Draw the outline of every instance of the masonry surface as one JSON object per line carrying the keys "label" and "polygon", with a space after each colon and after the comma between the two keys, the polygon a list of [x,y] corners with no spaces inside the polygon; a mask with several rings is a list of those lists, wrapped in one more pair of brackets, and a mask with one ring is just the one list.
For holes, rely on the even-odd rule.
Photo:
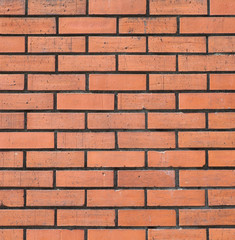
{"label": "masonry surface", "polygon": [[235,0],[13,0],[0,0],[0,240],[235,240],[235,42]]}

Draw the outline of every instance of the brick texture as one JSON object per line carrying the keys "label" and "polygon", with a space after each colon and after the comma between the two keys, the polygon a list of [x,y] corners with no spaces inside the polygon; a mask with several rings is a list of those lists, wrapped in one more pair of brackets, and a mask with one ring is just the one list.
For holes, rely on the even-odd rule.
{"label": "brick texture", "polygon": [[0,240],[235,240],[235,4],[235,0],[0,0]]}

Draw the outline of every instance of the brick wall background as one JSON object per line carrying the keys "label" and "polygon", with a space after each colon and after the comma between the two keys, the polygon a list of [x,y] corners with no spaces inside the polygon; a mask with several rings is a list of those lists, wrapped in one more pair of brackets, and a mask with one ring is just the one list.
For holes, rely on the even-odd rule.
{"label": "brick wall background", "polygon": [[235,239],[235,76],[235,0],[37,0],[0,0],[0,186],[0,240],[208,240],[231,240]]}

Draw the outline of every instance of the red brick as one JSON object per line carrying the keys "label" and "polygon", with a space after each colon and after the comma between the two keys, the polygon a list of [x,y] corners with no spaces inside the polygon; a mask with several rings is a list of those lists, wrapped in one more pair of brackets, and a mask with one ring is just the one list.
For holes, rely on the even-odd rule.
{"label": "red brick", "polygon": [[28,113],[27,116],[27,128],[30,129],[84,129],[85,127],[85,117],[83,113]]}
{"label": "red brick", "polygon": [[118,142],[119,148],[174,148],[175,146],[175,133],[173,132],[119,132],[118,135]]}
{"label": "red brick", "polygon": [[7,149],[13,148],[17,149],[44,148],[53,148],[54,146],[54,133],[44,132],[1,132],[0,135],[0,148]]}
{"label": "red brick", "polygon": [[88,232],[88,240],[121,240],[119,239],[126,240],[145,240],[145,230],[140,229],[136,230],[138,229],[89,229]]}
{"label": "red brick", "polygon": [[27,190],[27,201],[26,205],[29,206],[83,206],[84,204],[84,198],[85,200],[84,191],[82,190]]}
{"label": "red brick", "polygon": [[23,37],[13,37],[1,36],[0,39],[0,52],[6,53],[9,52],[24,52],[25,50],[25,38]]}
{"label": "red brick", "polygon": [[112,207],[119,206],[117,207],[131,206],[135,207],[140,206],[144,206],[144,191],[142,190],[88,190],[87,195],[87,205],[90,207]]}
{"label": "red brick", "polygon": [[27,240],[43,240],[47,239],[54,240],[64,240],[69,239],[84,240],[84,231],[82,230],[72,229],[74,230],[60,229],[27,229]]}
{"label": "red brick", "polygon": [[24,75],[22,74],[0,74],[0,90],[6,90],[10,91],[15,90],[23,90],[24,88]]}
{"label": "red brick", "polygon": [[11,239],[23,240],[23,229],[1,229],[0,232],[0,239],[4,240]]}
{"label": "red brick", "polygon": [[148,198],[148,206],[204,206],[205,204],[205,191],[201,190],[183,190],[179,189],[181,190],[148,190],[147,194]]}
{"label": "red brick", "polygon": [[210,77],[210,89],[213,90],[235,90],[235,74],[211,74]]}
{"label": "red brick", "polygon": [[174,17],[170,17],[152,18],[154,17],[146,18],[140,17],[138,18],[121,18],[119,21],[119,31],[120,33],[131,34],[143,34],[172,33],[176,33],[177,29],[177,25],[176,18]]}
{"label": "red brick", "polygon": [[52,226],[54,223],[54,210],[48,210],[28,209],[15,209],[13,210],[0,210],[0,214],[1,216],[0,221],[0,225],[3,226],[20,226],[18,227],[27,226]]}
{"label": "red brick", "polygon": [[222,228],[218,229],[214,228],[215,229],[210,228],[212,229],[209,229],[210,240],[225,240],[234,239],[235,237],[235,229],[228,229]]}
{"label": "red brick", "polygon": [[140,167],[144,167],[145,163],[145,156],[143,151],[89,151],[87,154],[87,166],[90,167]]}
{"label": "red brick", "polygon": [[120,55],[118,59],[119,63],[118,67],[120,72],[121,71],[175,71],[176,65],[176,60],[175,56],[161,55]]}
{"label": "red brick", "polygon": [[175,107],[175,95],[173,94],[161,94],[143,93],[141,94],[118,94],[118,109],[123,110],[135,110],[150,109],[148,110],[157,109],[174,109]]}
{"label": "red brick", "polygon": [[0,34],[55,34],[56,32],[56,23],[55,18],[40,18],[28,17],[22,18],[18,17],[14,17],[8,18],[10,17],[5,17],[0,19]]}
{"label": "red brick", "polygon": [[175,185],[175,176],[174,171],[153,170],[133,170],[131,171],[126,170],[122,171],[118,171],[118,186],[121,187],[174,187]]}
{"label": "red brick", "polygon": [[206,240],[206,230],[204,229],[149,229],[148,232],[148,240],[166,240],[170,239],[179,240],[183,240],[187,239],[194,240]]}
{"label": "red brick", "polygon": [[47,72],[54,71],[55,69],[55,57],[53,56],[35,56],[29,55],[31,56],[19,55],[1,55],[0,57],[0,61],[1,71],[40,71]]}
{"label": "red brick", "polygon": [[150,74],[149,79],[149,86],[150,90],[169,90],[173,91],[180,90],[206,90],[207,88],[207,76],[204,74]]}
{"label": "red brick", "polygon": [[22,113],[0,113],[0,129],[23,129],[24,127],[24,114]]}
{"label": "red brick", "polygon": [[209,151],[208,156],[209,154],[209,166],[212,167],[235,167],[235,151],[229,150],[222,150],[220,151],[216,150],[218,151]]}
{"label": "red brick", "polygon": [[116,33],[116,19],[114,18],[91,17],[80,17],[73,18],[67,17],[65,18],[60,18],[59,21],[59,33],[62,34],[97,34],[101,33],[105,34],[112,33]]}
{"label": "red brick", "polygon": [[113,132],[65,132],[61,132],[57,134],[58,138],[58,148],[70,148],[89,149],[111,149],[115,147],[115,137]]}
{"label": "red brick", "polygon": [[151,167],[203,167],[205,163],[205,152],[203,151],[194,151],[188,150],[184,151],[180,151],[176,150],[178,151],[163,151],[159,152],[155,151],[149,151],[148,154],[148,166]]}
{"label": "red brick", "polygon": [[130,1],[122,0],[118,0],[120,1],[114,0],[90,0],[89,3],[89,14],[145,14],[146,12],[146,0],[128,0]]}
{"label": "red brick", "polygon": [[58,210],[57,220],[58,226],[109,226],[113,226],[116,224],[114,223],[115,217],[115,211],[113,210],[73,210],[64,210],[60,209],[62,210]]}
{"label": "red brick", "polygon": [[225,129],[235,128],[235,113],[230,112],[228,113],[209,113],[209,128],[216,129]]}
{"label": "red brick", "polygon": [[224,148],[222,147],[229,148],[233,148],[235,143],[235,132],[224,132],[216,131],[218,132],[213,131],[215,132],[180,132],[179,135],[179,147],[182,148]]}
{"label": "red brick", "polygon": [[235,210],[233,209],[202,209],[194,210],[189,209],[185,210],[179,210],[179,222],[180,226],[205,226],[209,225],[213,226],[224,225],[234,225],[235,223]]}
{"label": "red brick", "polygon": [[209,41],[208,44],[209,48],[209,52],[235,52],[235,37],[231,36],[217,36],[215,37],[209,37]]}
{"label": "red brick", "polygon": [[0,168],[18,168],[23,167],[23,152],[13,152],[15,151],[7,152],[2,152],[1,150],[0,155]]}
{"label": "red brick", "polygon": [[179,94],[179,108],[182,109],[234,109],[235,107],[235,94],[233,93],[183,93]]}
{"label": "red brick", "polygon": [[28,51],[31,52],[43,53],[48,52],[85,52],[85,38],[83,37],[29,37],[28,40]]}
{"label": "red brick", "polygon": [[181,170],[179,174],[179,179],[181,188],[182,187],[225,187],[234,186],[235,182],[235,171],[231,170]]}
{"label": "red brick", "polygon": [[91,90],[112,91],[116,90],[119,91],[125,91],[134,90],[132,91],[139,90],[146,90],[146,75],[142,74],[91,74],[89,77],[89,89]]}
{"label": "red brick", "polygon": [[29,15],[38,15],[51,14],[49,15],[56,14],[61,14],[59,15],[68,14],[72,15],[79,14],[85,14],[86,12],[86,0],[56,0],[52,1],[44,0],[29,0],[28,3],[28,11]]}
{"label": "red brick", "polygon": [[0,171],[0,175],[1,179],[0,184],[1,187],[47,187],[52,187],[53,180],[53,176],[52,171],[22,171],[16,170],[18,171]]}
{"label": "red brick", "polygon": [[149,37],[149,43],[148,41],[149,47],[149,52],[202,52],[206,53],[206,38],[204,37]]}
{"label": "red brick", "polygon": [[174,210],[160,210],[156,209],[152,210],[153,209],[144,210],[146,209],[140,209],[142,210],[136,209],[138,210],[119,210],[118,213],[118,225],[121,226],[175,226],[176,224],[176,215]]}
{"label": "red brick", "polygon": [[213,15],[234,15],[235,7],[235,2],[232,0],[210,0],[210,14]]}
{"label": "red brick", "polygon": [[29,151],[31,152],[27,152],[27,161],[26,163],[27,167],[32,168],[60,168],[79,167],[83,167],[84,165],[84,153],[80,151],[47,151]]}
{"label": "red brick", "polygon": [[195,0],[191,1],[185,0],[164,0],[166,1],[158,0],[150,0],[150,14],[153,15],[200,15],[207,14],[207,0]]}
{"label": "red brick", "polygon": [[113,55],[105,55],[107,56],[101,55],[81,55],[75,56],[63,55],[65,56],[60,56],[58,57],[59,65],[59,71],[67,71],[65,72],[72,71],[102,71],[100,72],[109,71],[114,71],[116,67],[115,56]]}
{"label": "red brick", "polygon": [[[24,206],[24,194],[23,190],[1,190],[0,193],[0,205],[4,207],[20,207]],[[1,233],[0,235],[1,236]],[[0,238],[1,240],[1,237]]]}
{"label": "red brick", "polygon": [[177,113],[148,113],[148,128],[151,129],[180,129],[199,128],[205,128],[205,114],[201,113],[184,113],[181,112]]}
{"label": "red brick", "polygon": [[[0,15],[24,15],[25,13],[25,0],[2,0],[0,4]],[[21,235],[20,233],[19,236]],[[18,237],[18,234],[17,235]]]}
{"label": "red brick", "polygon": [[94,171],[90,170],[90,171],[86,170],[82,171],[83,170],[79,170],[77,171],[57,171],[56,181],[56,185],[59,187],[112,187],[113,185],[113,172],[111,171]]}
{"label": "red brick", "polygon": [[214,34],[219,33],[223,34],[235,33],[235,18],[227,17],[182,17],[184,18],[180,18],[180,33],[197,34],[201,34],[205,33],[210,34]]}
{"label": "red brick", "polygon": [[[146,38],[144,37],[89,37],[89,52],[145,52],[146,50]],[[117,2],[119,1],[114,0]]]}
{"label": "red brick", "polygon": [[143,113],[89,113],[88,116],[88,128],[91,129],[144,129],[145,127],[145,114]]}
{"label": "red brick", "polygon": [[71,110],[73,109],[78,110],[113,110],[114,108],[114,95],[112,94],[96,94],[88,93],[84,94],[78,93],[71,94],[73,93],[62,93],[57,95],[57,107],[58,109]]}
{"label": "red brick", "polygon": [[226,190],[228,189],[219,190],[215,189],[217,190],[208,190],[208,195],[209,205],[212,206],[216,206],[223,205],[221,206],[228,205],[235,205],[235,190],[233,189],[229,190],[231,189]]}
{"label": "red brick", "polygon": [[179,56],[179,71],[184,71],[182,72],[189,71],[233,71],[235,67],[235,56],[233,55],[203,55],[205,56],[199,55],[189,55],[187,56]]}
{"label": "red brick", "polygon": [[30,90],[37,91],[41,91],[41,90],[45,91],[60,90],[85,90],[85,75],[81,74],[49,74],[51,75],[45,74],[29,74],[28,77],[28,89]]}

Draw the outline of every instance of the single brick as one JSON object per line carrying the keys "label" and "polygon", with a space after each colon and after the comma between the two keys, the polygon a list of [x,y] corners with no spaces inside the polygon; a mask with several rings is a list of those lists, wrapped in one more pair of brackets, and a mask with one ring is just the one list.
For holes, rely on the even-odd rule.
{"label": "single brick", "polygon": [[0,168],[19,168],[23,167],[23,152],[17,152],[13,151],[7,152],[2,152],[1,150],[0,155]]}
{"label": "single brick", "polygon": [[11,210],[7,209],[9,210],[0,210],[0,214],[1,216],[0,221],[0,225],[3,226],[20,226],[18,227],[27,226],[53,226],[54,224],[54,210],[48,209],[49,210],[42,209],[44,210],[34,209],[17,209]]}
{"label": "single brick", "polygon": [[222,228],[218,229],[214,228],[210,228],[209,230],[210,240],[225,240],[234,239],[235,237],[235,229],[228,229]]}
{"label": "single brick", "polygon": [[112,187],[113,185],[113,171],[98,171],[89,170],[91,171],[85,170],[80,170],[76,171],[57,171],[56,175],[56,185],[59,187]]}
{"label": "single brick", "polygon": [[24,114],[22,113],[0,113],[0,129],[24,129]]}
{"label": "single brick", "polygon": [[6,53],[11,52],[24,52],[25,50],[25,38],[23,37],[15,37],[1,36],[0,39],[0,52]]}
{"label": "single brick", "polygon": [[77,93],[71,94],[73,93],[59,93],[57,96],[57,108],[59,109],[70,110],[74,109],[75,110],[114,110],[114,95],[112,94],[100,94],[84,93],[86,94]]}
{"label": "single brick", "polygon": [[84,165],[84,153],[80,151],[31,151],[27,152],[27,157],[26,166],[29,168],[62,168],[83,167]]}
{"label": "single brick", "polygon": [[133,94],[118,94],[118,109],[121,110],[137,110],[150,109],[148,110],[157,109],[174,109],[175,107],[175,95],[173,94],[165,94],[159,93],[161,94],[149,93],[145,93],[137,94],[131,93]]}
{"label": "single brick", "polygon": [[148,43],[149,48],[149,52],[177,52],[175,53],[182,52],[202,52],[206,53],[206,38],[204,37],[149,37]]}
{"label": "single brick", "polygon": [[83,206],[85,197],[84,192],[85,194],[84,190],[27,190],[27,200],[26,205],[29,206]]}
{"label": "single brick", "polygon": [[152,90],[168,90],[172,91],[181,90],[206,90],[207,88],[207,78],[206,74],[150,74],[149,77],[149,89]]}
{"label": "single brick", "polygon": [[10,91],[15,90],[23,90],[24,88],[24,75],[22,74],[0,74],[0,90],[6,90]]}
{"label": "single brick", "polygon": [[205,206],[205,191],[203,190],[183,190],[179,189],[181,190],[148,190],[147,194],[148,198],[148,206]]}
{"label": "single brick", "polygon": [[182,148],[229,148],[233,148],[235,145],[235,132],[227,132],[215,131],[211,132],[207,131],[208,132],[179,132],[179,147]]}
{"label": "single brick", "polygon": [[88,190],[87,195],[87,203],[88,207],[125,207],[131,206],[135,207],[140,206],[144,206],[144,191],[142,190]]}
{"label": "single brick", "polygon": [[118,67],[119,71],[175,71],[176,65],[176,60],[175,56],[163,55],[120,55],[118,59],[119,63]]}
{"label": "single brick", "polygon": [[0,34],[55,34],[56,32],[56,23],[55,18],[38,18],[28,17],[22,18],[18,17],[14,17],[8,18],[10,17],[3,17],[5,18],[0,18]]}
{"label": "single brick", "polygon": [[89,77],[89,90],[110,91],[127,91],[146,90],[146,75],[144,74],[91,74]]}
{"label": "single brick", "polygon": [[31,15],[43,15],[47,14],[51,15],[54,14],[58,14],[62,15],[64,14],[68,15],[85,14],[86,12],[86,0],[55,0],[51,1],[45,0],[28,0],[28,14]]}
{"label": "single brick", "polygon": [[175,17],[167,17],[155,18],[151,17],[147,18],[140,17],[136,18],[132,17],[134,18],[120,18],[119,21],[119,31],[120,33],[131,34],[155,34],[160,33],[158,34],[165,33],[176,33],[177,31],[177,22]]}
{"label": "single brick", "polygon": [[116,67],[115,56],[113,55],[79,55],[75,56],[65,55],[64,56],[60,56],[58,57],[59,71],[64,71],[68,72],[69,71],[102,71],[100,72],[107,71],[114,71]]}
{"label": "single brick", "polygon": [[158,170],[124,170],[118,172],[118,186],[121,187],[174,187],[175,185],[175,175],[174,171]]}
{"label": "single brick", "polygon": [[87,166],[90,167],[126,167],[124,168],[131,167],[144,167],[145,165],[145,156],[143,151],[88,151],[87,156]]}
{"label": "single brick", "polygon": [[208,163],[210,167],[235,167],[235,151],[231,150],[223,150],[219,151],[218,150],[214,151],[209,151],[208,154],[209,158],[209,162]]}
{"label": "single brick", "polygon": [[111,149],[115,147],[115,139],[114,132],[61,132],[56,136],[58,137],[57,144],[58,144],[58,148],[70,148],[89,149]]}
{"label": "single brick", "polygon": [[[210,0],[210,14],[213,15],[234,15],[235,9],[235,2],[232,0]],[[225,240],[223,239],[221,238],[221,240]],[[215,239],[210,239],[213,240]]]}
{"label": "single brick", "polygon": [[30,129],[84,129],[85,127],[85,117],[83,113],[28,113],[27,116],[27,128]]}
{"label": "single brick", "polygon": [[234,109],[235,107],[235,94],[233,93],[180,93],[179,96],[179,108],[182,109]]}
{"label": "single brick", "polygon": [[[25,0],[2,0],[0,3],[0,15],[24,15],[25,13]],[[21,234],[18,235],[21,236]],[[12,239],[14,239],[13,237]]]}
{"label": "single brick", "polygon": [[118,225],[121,226],[171,226],[175,226],[176,224],[176,214],[174,210],[170,210],[148,209],[137,209],[133,210],[119,210],[118,213]]}
{"label": "single brick", "polygon": [[62,34],[97,34],[101,33],[105,34],[112,33],[116,33],[116,18],[90,17],[79,17],[73,18],[68,17],[64,18],[60,18],[59,21],[59,33]]}
{"label": "single brick", "polygon": [[184,113],[181,112],[177,113],[148,113],[148,128],[151,129],[180,129],[201,128],[205,128],[205,114],[201,113]]}
{"label": "single brick", "polygon": [[[1,190],[0,193],[0,205],[4,207],[23,207],[24,205],[24,194],[23,190]],[[1,236],[0,238],[1,240]]]}
{"label": "single brick", "polygon": [[127,0],[129,1],[123,0],[90,0],[89,3],[89,14],[122,14],[146,14],[146,0]]}
{"label": "single brick", "polygon": [[88,113],[88,128],[91,129],[144,129],[145,127],[145,114],[143,113]]}
{"label": "single brick", "polygon": [[[209,37],[208,40],[209,52],[218,52],[216,53],[223,52],[235,52],[235,37],[233,36],[218,36],[214,37]],[[235,5],[234,6],[235,8]]]}
{"label": "single brick", "polygon": [[235,128],[235,113],[229,112],[227,113],[209,113],[209,128],[216,129],[225,129]]}
{"label": "single brick", "polygon": [[[29,71],[36,72],[40,71],[43,72],[47,72],[54,71],[55,69],[55,57],[53,56],[40,56],[32,55],[28,56],[22,55],[0,55],[0,71]],[[1,17],[0,20],[1,22]]]}
{"label": "single brick", "polygon": [[41,148],[53,148],[54,146],[54,133],[52,132],[1,132],[0,135],[0,148],[5,149],[12,149],[10,148],[16,149],[20,149]]}
{"label": "single brick", "polygon": [[174,148],[175,146],[175,133],[173,132],[119,132],[118,135],[118,142],[119,148]]}
{"label": "single brick", "polygon": [[183,17],[181,18],[180,19],[180,33],[197,34],[214,34],[218,33],[219,34],[224,34],[235,33],[235,18],[229,17]]}
{"label": "single brick", "polygon": [[180,170],[179,177],[179,182],[181,187],[225,187],[234,186],[235,182],[235,171],[231,170]]}
{"label": "single brick", "polygon": [[41,53],[52,52],[75,52],[73,53],[80,52],[85,52],[85,38],[83,37],[29,37],[28,40],[28,51],[31,52]]}
{"label": "single brick", "polygon": [[179,212],[179,225],[182,226],[205,226],[209,225],[213,226],[224,225],[234,225],[235,223],[235,210],[233,209],[199,209],[195,210],[187,209],[180,209]]}
{"label": "single brick", "polygon": [[115,224],[115,211],[113,210],[90,210],[92,209],[87,210],[81,209],[83,210],[65,210],[59,209],[57,215],[57,220],[58,226],[109,226],[114,226]]}
{"label": "single brick", "polygon": [[207,0],[191,0],[193,1],[185,0],[164,0],[166,1],[158,0],[150,0],[150,14],[153,15],[202,15],[207,14]]}
{"label": "single brick", "polygon": [[0,186],[3,187],[48,187],[52,187],[53,181],[53,175],[52,171],[22,171],[16,170],[18,171],[0,171]]}
{"label": "single brick", "polygon": [[85,75],[81,74],[49,74],[51,75],[45,74],[29,74],[28,77],[28,90],[39,91],[65,90],[85,90]]}
{"label": "single brick", "polygon": [[205,151],[191,151],[193,150],[180,151],[176,150],[178,151],[158,151],[160,152],[154,151],[149,151],[148,154],[148,166],[151,167],[203,167],[205,164]]}
{"label": "single brick", "polygon": [[235,90],[235,74],[211,74],[210,77],[210,90]]}
{"label": "single brick", "polygon": [[[89,52],[146,52],[146,38],[144,37],[89,37]],[[114,0],[117,2],[119,1]]]}
{"label": "single brick", "polygon": [[235,190],[233,189],[224,189],[219,190],[215,189],[217,190],[208,190],[208,201],[210,206],[216,206],[223,205],[221,206],[230,205],[235,205]]}
{"label": "single brick", "polygon": [[11,239],[23,240],[23,229],[1,229],[0,232],[0,239],[4,240]]}

